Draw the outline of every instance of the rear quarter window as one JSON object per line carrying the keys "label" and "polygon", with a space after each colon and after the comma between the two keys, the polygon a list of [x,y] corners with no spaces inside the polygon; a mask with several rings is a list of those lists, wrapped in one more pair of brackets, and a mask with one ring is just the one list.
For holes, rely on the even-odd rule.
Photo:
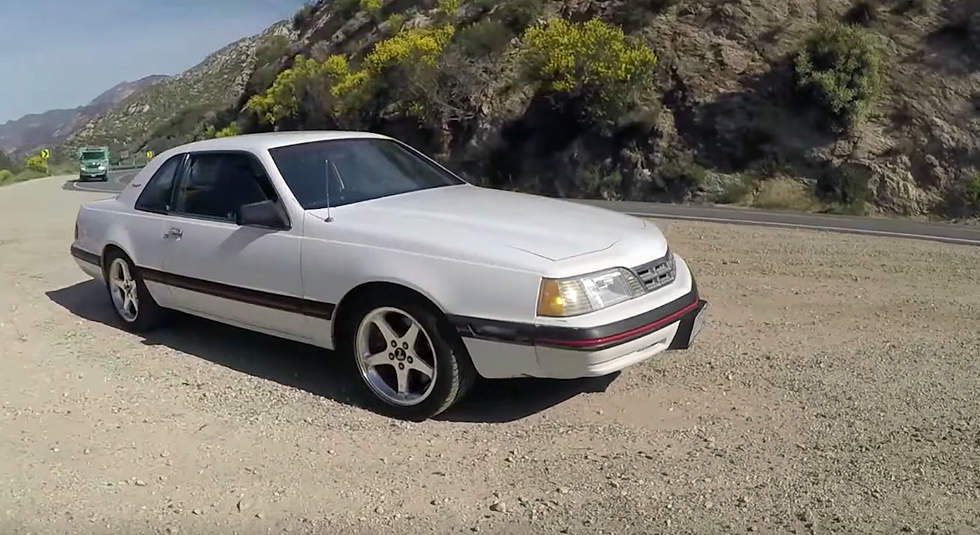
{"label": "rear quarter window", "polygon": [[139,210],[164,213],[170,210],[173,186],[177,171],[185,155],[177,155],[167,160],[151,178],[136,201],[135,208]]}

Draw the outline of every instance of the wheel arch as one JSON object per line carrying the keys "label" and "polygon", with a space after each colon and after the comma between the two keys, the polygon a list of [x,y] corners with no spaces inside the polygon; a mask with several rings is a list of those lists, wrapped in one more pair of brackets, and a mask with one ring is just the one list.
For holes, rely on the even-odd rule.
{"label": "wheel arch", "polygon": [[110,253],[114,251],[118,251],[131,261],[133,261],[132,257],[129,254],[122,246],[115,242],[108,242],[102,248],[100,260],[102,265],[101,266],[104,274],[108,266],[107,265],[107,259]]}
{"label": "wheel arch", "polygon": [[398,294],[418,301],[431,307],[445,318],[446,312],[435,299],[420,290],[399,282],[377,280],[363,283],[349,290],[342,298],[335,308],[331,325],[331,336],[334,348],[338,347],[341,341],[341,336],[356,302],[369,296]]}

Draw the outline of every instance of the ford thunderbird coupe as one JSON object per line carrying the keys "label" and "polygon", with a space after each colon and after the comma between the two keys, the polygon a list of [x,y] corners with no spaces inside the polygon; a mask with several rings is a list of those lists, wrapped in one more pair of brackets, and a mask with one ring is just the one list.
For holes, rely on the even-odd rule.
{"label": "ford thunderbird coupe", "polygon": [[478,376],[488,379],[526,377],[567,379],[611,374],[668,350],[688,348],[703,326],[706,305],[684,260],[670,250],[660,230],[648,221],[581,204],[473,186],[406,144],[384,136],[357,132],[292,132],[238,136],[192,143],[161,153],[115,198],[88,203],[78,212],[71,252],[84,273],[105,281],[109,300],[122,325],[136,333],[157,327],[170,309],[333,350],[336,358],[344,358],[380,410],[401,419],[426,419],[459,402]]}

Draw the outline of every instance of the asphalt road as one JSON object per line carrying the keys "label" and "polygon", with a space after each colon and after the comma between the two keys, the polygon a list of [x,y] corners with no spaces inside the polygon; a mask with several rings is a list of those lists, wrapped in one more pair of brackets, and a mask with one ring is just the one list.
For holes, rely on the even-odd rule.
{"label": "asphalt road", "polygon": [[[767,211],[716,205],[686,205],[638,202],[596,201],[579,201],[586,203],[637,216],[679,220],[685,220],[836,232],[866,235],[918,239],[957,244],[980,246],[980,226],[920,222],[906,219],[897,219]],[[66,184],[66,189],[111,193],[118,193],[129,183],[140,169],[112,171],[106,182],[83,182],[71,181]]]}
{"label": "asphalt road", "polygon": [[77,180],[73,180],[66,183],[66,189],[71,189],[83,191],[114,193],[120,192],[132,179],[142,169],[130,169],[126,170],[118,170],[110,171],[106,181],[88,181],[82,182]]}

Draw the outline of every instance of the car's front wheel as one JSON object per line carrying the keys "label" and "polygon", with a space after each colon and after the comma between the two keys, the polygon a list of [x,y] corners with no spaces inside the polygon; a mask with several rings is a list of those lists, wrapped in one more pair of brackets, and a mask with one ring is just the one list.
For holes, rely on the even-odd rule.
{"label": "car's front wheel", "polygon": [[137,269],[125,254],[118,250],[114,250],[107,253],[105,268],[105,276],[110,299],[117,316],[128,330],[138,332],[150,330],[159,325],[163,315],[163,309],[157,305],[147,289]]}
{"label": "car's front wheel", "polygon": [[463,397],[475,378],[476,372],[462,343],[443,316],[432,307],[407,298],[375,298],[359,303],[346,332],[345,349],[350,352],[362,382],[372,397],[380,402],[382,411],[398,418],[413,420],[426,419],[443,412]]}

